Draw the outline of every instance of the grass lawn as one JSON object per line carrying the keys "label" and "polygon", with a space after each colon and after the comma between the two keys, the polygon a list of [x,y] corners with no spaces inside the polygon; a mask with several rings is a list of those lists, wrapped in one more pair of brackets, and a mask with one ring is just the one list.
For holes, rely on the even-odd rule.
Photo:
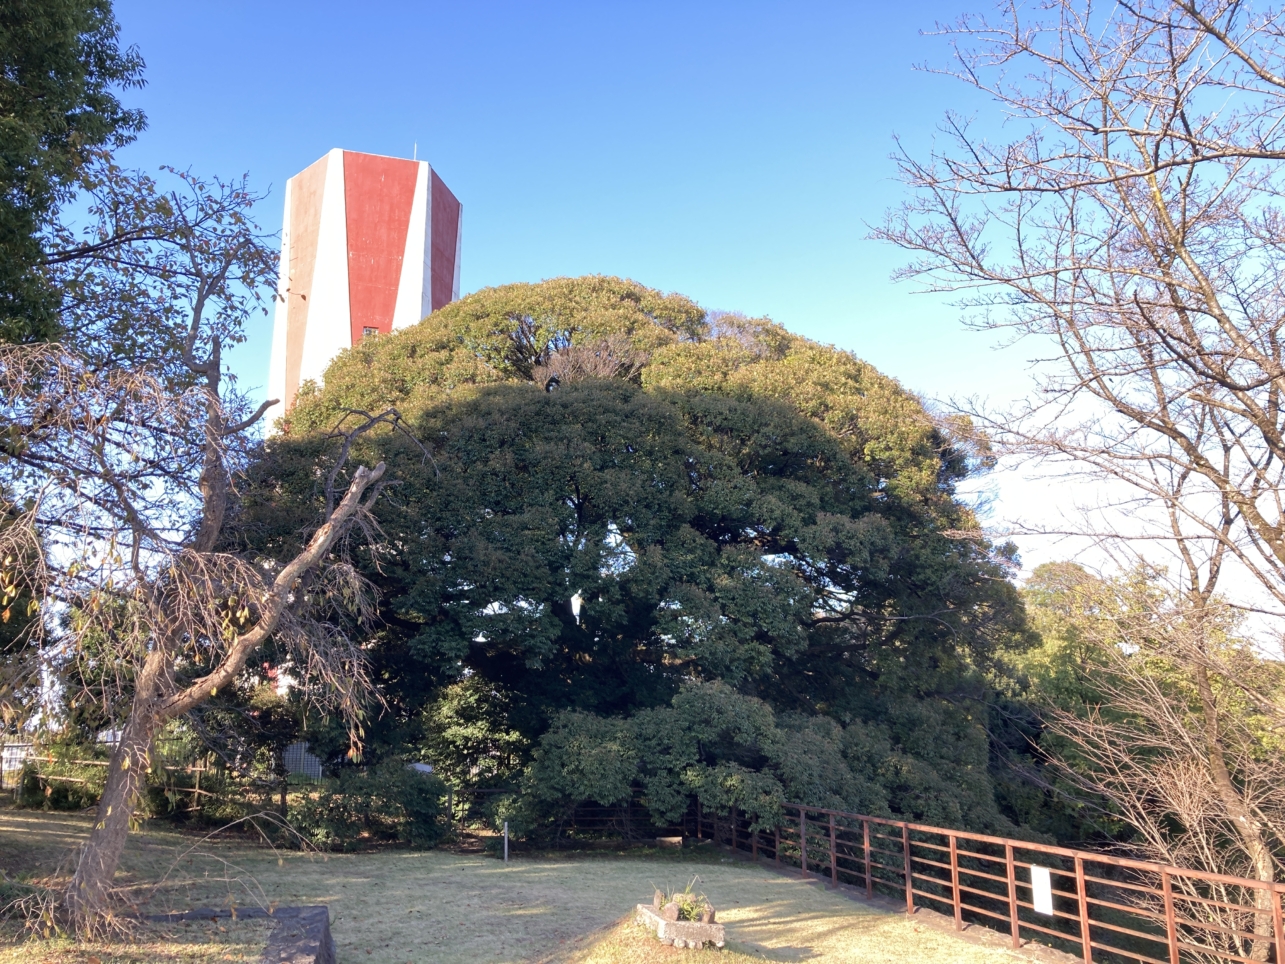
{"label": "grass lawn", "polygon": [[[974,945],[898,914],[883,912],[827,891],[818,883],[791,878],[706,850],[665,853],[539,857],[517,856],[508,866],[491,857],[399,850],[327,856],[272,851],[240,840],[205,841],[171,831],[150,829],[132,836],[121,874],[134,899],[155,910],[234,903],[329,904],[341,962],[473,964],[531,961],[595,964],[714,961],[733,964],[754,960],[831,962],[969,964],[1015,958],[1002,949]],[[653,886],[685,885],[694,873],[727,927],[728,951],[682,951],[662,946],[631,922],[633,905],[649,901]],[[88,831],[88,817],[0,809],[0,867],[11,876],[49,877],[65,870],[65,852]],[[167,884],[153,895],[143,884],[164,877]]]}
{"label": "grass lawn", "polygon": [[79,944],[67,939],[32,942],[14,941],[0,945],[0,964],[95,964],[191,964],[225,964],[230,961],[240,964],[259,964],[271,929],[270,922],[259,920],[225,921],[198,921],[140,927],[130,934],[110,943]]}

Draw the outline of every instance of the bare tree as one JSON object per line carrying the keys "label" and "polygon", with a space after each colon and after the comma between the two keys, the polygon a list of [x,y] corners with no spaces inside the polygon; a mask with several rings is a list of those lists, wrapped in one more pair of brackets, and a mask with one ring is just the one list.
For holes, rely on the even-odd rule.
{"label": "bare tree", "polygon": [[[1223,854],[1223,870],[1274,880],[1283,842],[1257,808],[1261,790],[1245,773],[1236,729],[1217,693],[1234,689],[1277,726],[1285,720],[1285,689],[1251,683],[1210,639],[1226,599],[1276,615],[1285,610],[1285,362],[1281,337],[1285,314],[1285,215],[1279,203],[1285,154],[1285,26],[1277,12],[1234,0],[1129,0],[1100,6],[1088,0],[1047,0],[1033,9],[1005,2],[993,19],[972,16],[940,31],[953,40],[957,64],[949,73],[997,102],[1016,136],[998,143],[977,134],[969,119],[948,113],[942,129],[946,145],[921,160],[902,150],[896,160],[914,196],[874,232],[915,255],[901,274],[943,293],[965,291],[972,324],[1031,338],[1044,354],[1036,400],[1010,413],[969,412],[1004,454],[1045,460],[1065,473],[1083,472],[1129,493],[1114,515],[1086,530],[1135,560],[1168,550],[1181,602],[1178,616],[1160,618],[1154,635],[1187,684],[1184,726],[1199,724],[1180,758],[1227,818],[1222,836],[1165,796],[1173,852]],[[1173,765],[1149,770],[1134,749],[1143,735],[1120,729],[1096,729],[1097,762],[1139,798],[1179,778]],[[1124,673],[1106,701],[1137,709],[1150,698],[1143,678]],[[1152,816],[1120,803],[1151,847]]]}
{"label": "bare tree", "polygon": [[[365,418],[342,435],[339,456],[324,474],[325,512],[294,558],[275,563],[221,550],[221,533],[235,502],[236,477],[253,451],[252,430],[270,402],[251,411],[225,375],[221,348],[241,337],[243,323],[273,275],[275,256],[248,217],[253,198],[242,183],[208,183],[180,174],[178,189],[164,193],[151,180],[105,169],[87,243],[60,276],[73,345],[0,346],[0,395],[6,430],[0,436],[0,492],[13,518],[0,532],[1,583],[29,596],[41,614],[27,625],[27,644],[11,666],[10,699],[48,691],[20,673],[77,668],[79,677],[108,680],[96,695],[110,713],[121,700],[126,706],[96,820],[63,903],[77,927],[91,929],[110,912],[109,895],[159,728],[234,682],[254,650],[272,636],[319,686],[311,689],[348,719],[355,741],[370,686],[360,648],[345,631],[369,614],[365,584],[346,556],[352,533],[378,538],[369,510],[386,483],[384,464],[353,468],[348,461],[353,437],[375,425],[396,423],[395,414]],[[93,236],[115,239],[96,248]]]}
{"label": "bare tree", "polygon": [[583,345],[571,344],[548,353],[547,358],[532,368],[531,378],[539,385],[546,386],[572,382],[588,378],[621,378],[627,380],[636,378],[647,361],[647,354],[633,347],[627,335],[615,334]]}
{"label": "bare tree", "polygon": [[[1037,590],[1030,598],[1037,615],[1058,614],[1044,629],[1086,653],[1088,664],[1082,671],[1083,702],[1053,697],[1047,715],[1062,772],[1094,798],[1105,801],[1137,831],[1130,847],[1144,856],[1163,863],[1241,877],[1272,879],[1263,869],[1285,870],[1285,755],[1278,750],[1279,730],[1254,693],[1280,692],[1285,685],[1285,665],[1261,658],[1239,631],[1245,617],[1219,601],[1195,611],[1181,595],[1168,590],[1157,572],[1144,566],[1116,579],[1102,580],[1065,563],[1059,569],[1079,576],[1050,583],[1036,575]],[[1273,929],[1270,897],[1261,900],[1251,889],[1223,883],[1212,884],[1214,903],[1201,902],[1190,878],[1175,878],[1187,893],[1178,918],[1223,927],[1222,931],[1184,924],[1183,942],[1195,946],[1214,944],[1224,952],[1266,961]],[[1257,909],[1248,913],[1233,908],[1248,905]]]}
{"label": "bare tree", "polygon": [[1024,8],[1007,4],[997,22],[968,18],[955,27],[960,78],[993,97],[1026,132],[1000,145],[974,136],[966,119],[948,114],[944,128],[952,148],[923,162],[900,153],[901,173],[916,195],[875,233],[918,255],[902,273],[940,291],[972,290],[973,323],[1032,336],[1052,350],[1039,399],[1025,410],[985,423],[1012,450],[1061,457],[1131,486],[1158,515],[1182,560],[1190,591],[1208,599],[1230,559],[1243,566],[1272,598],[1285,607],[1285,520],[1279,495],[1285,466],[1281,397],[1285,376],[1280,330],[1285,306],[1279,160],[1285,158],[1285,81],[1278,74],[1285,46],[1275,14],[1252,15],[1237,0],[1165,0],[1098,7],[1068,0],[1042,4],[1043,19],[1026,20]]}

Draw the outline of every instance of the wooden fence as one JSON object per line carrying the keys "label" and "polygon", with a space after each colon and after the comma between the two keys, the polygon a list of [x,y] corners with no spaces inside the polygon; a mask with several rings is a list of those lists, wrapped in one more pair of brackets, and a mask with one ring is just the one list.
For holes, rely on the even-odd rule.
{"label": "wooden fence", "polygon": [[[152,767],[170,774],[181,773],[194,777],[195,787],[174,787],[175,792],[208,796],[212,795],[201,790],[201,774],[215,772],[225,774],[237,772],[217,756],[187,741],[158,739],[152,747]],[[86,767],[106,767],[109,761],[100,759],[61,758],[42,753],[39,745],[30,741],[0,741],[0,791],[15,791],[23,769],[28,764],[63,764]],[[321,783],[323,779],[322,762],[309,752],[306,743],[299,742],[286,747],[283,761],[293,783]],[[64,774],[46,774],[42,772],[39,777],[45,782],[84,783],[83,779]],[[114,745],[108,741],[102,741],[101,745],[109,749]],[[274,781],[269,787],[274,791],[277,785]]]}
{"label": "wooden fence", "polygon": [[1285,963],[1282,905],[1285,883],[1268,883],[1097,853],[818,808],[788,804],[784,825],[771,831],[753,831],[747,818],[696,813],[697,833],[758,858],[797,868],[802,875],[903,900],[908,914],[921,905],[953,916],[957,930],[973,924],[1008,933],[1014,948],[1032,939],[1078,954],[1086,964],[1130,961],[1148,964],[1225,961]]}
{"label": "wooden fence", "polygon": [[[695,809],[686,814],[678,824],[658,824],[653,821],[641,791],[636,789],[626,802],[615,805],[600,805],[590,802],[581,802],[550,818],[547,835],[538,835],[538,845],[562,848],[626,845],[653,843],[657,837],[680,836],[695,836]],[[518,793],[517,788],[480,788],[476,789],[450,789],[447,805],[454,826],[461,828],[478,823],[493,824],[494,820],[487,810],[496,797]]]}

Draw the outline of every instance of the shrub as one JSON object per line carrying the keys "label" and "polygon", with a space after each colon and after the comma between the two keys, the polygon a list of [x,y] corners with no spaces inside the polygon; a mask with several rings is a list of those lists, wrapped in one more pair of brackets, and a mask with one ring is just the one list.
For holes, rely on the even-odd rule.
{"label": "shrub", "polygon": [[[52,810],[83,810],[96,806],[105,784],[107,765],[113,746],[101,743],[79,743],[67,741],[39,746],[38,757],[25,763],[19,775],[17,802],[20,806]],[[137,810],[139,817],[160,817],[209,825],[222,825],[245,816],[252,810],[243,799],[236,782],[226,770],[206,770],[202,786],[203,794],[195,794],[196,782],[193,773],[185,767],[166,768],[165,759],[185,761],[191,757],[185,752],[167,758],[158,747],[153,752],[153,759]]]}
{"label": "shrub", "polygon": [[169,769],[158,763],[154,765],[145,789],[144,806],[138,811],[150,817],[165,819],[175,823],[212,827],[223,826],[241,819],[263,808],[247,798],[243,784],[230,769],[207,765],[201,773],[199,785],[194,771],[186,767]]}
{"label": "shrub", "polygon": [[17,801],[20,806],[54,810],[82,810],[96,805],[105,783],[106,766],[78,761],[101,761],[105,764],[109,754],[107,748],[101,745],[88,745],[69,743],[55,743],[41,748],[41,758],[27,761],[21,769]]}
{"label": "shrub", "polygon": [[418,847],[431,847],[444,835],[447,826],[444,817],[445,784],[435,776],[408,769],[398,763],[390,763],[364,771],[344,771],[335,783],[314,794],[307,794],[289,810],[290,823],[310,842],[325,849],[350,849],[364,842],[399,841]]}

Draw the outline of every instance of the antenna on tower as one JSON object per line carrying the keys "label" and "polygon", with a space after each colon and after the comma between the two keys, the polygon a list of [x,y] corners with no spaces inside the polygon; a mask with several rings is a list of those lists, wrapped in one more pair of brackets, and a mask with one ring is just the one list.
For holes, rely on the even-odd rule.
{"label": "antenna on tower", "polygon": [[417,141],[415,141],[413,149],[413,159],[417,161]]}

